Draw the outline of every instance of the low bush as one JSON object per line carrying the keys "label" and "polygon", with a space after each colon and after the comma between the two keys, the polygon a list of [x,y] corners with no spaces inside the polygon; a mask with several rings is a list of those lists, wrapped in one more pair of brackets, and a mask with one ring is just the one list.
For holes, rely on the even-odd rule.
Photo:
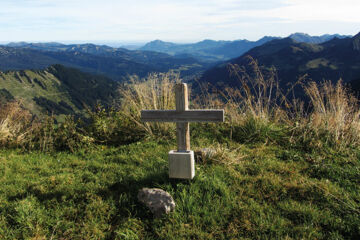
{"label": "low bush", "polygon": [[82,127],[79,121],[75,121],[72,116],[67,116],[63,122],[56,124],[55,118],[51,116],[43,116],[43,118],[39,118],[33,115],[27,110],[22,107],[21,102],[14,101],[3,104],[0,108],[0,147],[7,148],[21,148],[28,151],[35,150],[40,150],[45,152],[54,151],[61,151],[65,150],[73,152],[80,148],[86,147],[90,145],[95,141],[88,135]]}
{"label": "low bush", "polygon": [[248,118],[241,124],[233,125],[232,140],[241,143],[268,143],[281,144],[285,142],[288,138],[288,134],[285,126],[277,125],[271,122],[262,121],[257,119],[252,118]]}
{"label": "low bush", "polygon": [[107,109],[100,105],[97,105],[93,111],[88,111],[90,118],[90,122],[86,128],[89,135],[94,139],[96,143],[100,144],[111,145],[118,145],[127,144],[138,141],[143,138],[146,134],[145,130],[139,126],[136,122],[131,120],[131,118],[120,110],[116,110],[113,108]]}

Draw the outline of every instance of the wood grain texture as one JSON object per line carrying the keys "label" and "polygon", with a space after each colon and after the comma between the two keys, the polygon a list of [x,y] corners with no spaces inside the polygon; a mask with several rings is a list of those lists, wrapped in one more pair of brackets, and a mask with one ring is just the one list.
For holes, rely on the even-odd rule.
{"label": "wood grain texture", "polygon": [[175,85],[175,89],[176,107],[176,111],[183,111],[188,110],[188,91],[187,84],[183,83],[181,83]]}
{"label": "wood grain texture", "polygon": [[190,127],[188,122],[183,122],[185,123],[177,123],[177,133],[176,131],[177,137],[177,150],[180,151],[190,151]]}
{"label": "wood grain texture", "polygon": [[189,110],[181,112],[174,110],[142,110],[141,113],[141,120],[145,122],[224,122],[224,110]]}
{"label": "wood grain texture", "polygon": [[[189,151],[190,149],[190,131],[189,122],[177,122],[177,143],[178,151]],[[188,110],[188,93],[187,84],[183,83],[182,83],[175,85],[176,110],[176,112],[182,112]]]}

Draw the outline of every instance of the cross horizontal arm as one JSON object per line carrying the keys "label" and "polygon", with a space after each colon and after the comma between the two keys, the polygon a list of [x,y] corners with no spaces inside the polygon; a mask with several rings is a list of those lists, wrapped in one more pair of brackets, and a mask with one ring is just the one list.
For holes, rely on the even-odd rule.
{"label": "cross horizontal arm", "polygon": [[141,113],[141,120],[145,122],[224,122],[224,110],[188,110],[184,111],[168,110],[142,110]]}

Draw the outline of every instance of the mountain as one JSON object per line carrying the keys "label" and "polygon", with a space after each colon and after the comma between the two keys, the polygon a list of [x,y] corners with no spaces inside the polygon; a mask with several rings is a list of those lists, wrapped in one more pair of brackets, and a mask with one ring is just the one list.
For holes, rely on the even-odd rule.
{"label": "mountain", "polygon": [[332,40],[319,44],[301,43],[289,38],[274,40],[252,49],[242,56],[218,65],[210,69],[203,74],[199,82],[208,82],[216,86],[221,88],[225,86],[235,86],[239,85],[238,79],[234,76],[229,74],[228,64],[236,64],[240,66],[249,67],[249,56],[253,57],[263,69],[276,68],[281,85],[284,86],[289,83],[295,83],[299,77],[308,74],[308,78],[319,82],[323,80],[330,80],[335,82],[341,78],[345,83],[360,78],[360,52],[359,47],[360,37],[360,33],[351,38],[333,38]]}
{"label": "mountain", "polygon": [[318,44],[334,39],[332,38],[337,38],[341,39],[350,37],[352,36],[347,35],[331,34],[333,35],[327,34],[319,36],[310,36],[309,34],[303,33],[295,33],[288,36],[288,37],[298,42],[313,43]]}
{"label": "mountain", "polygon": [[240,56],[245,52],[254,47],[261,45],[266,42],[277,38],[275,37],[265,37],[257,41],[240,40],[232,41],[225,41],[203,40],[203,41],[191,44],[178,44],[156,40],[148,43],[144,46],[139,49],[145,51],[153,51],[165,53],[176,56],[185,56],[183,55],[192,56],[203,61],[211,61],[209,62],[221,61]]}
{"label": "mountain", "polygon": [[[280,39],[280,37],[274,37],[266,36],[256,41],[241,40],[229,41],[222,41],[206,40],[191,44],[178,44],[156,40],[148,43],[139,49],[141,50],[152,51],[165,53],[176,56],[176,55],[185,56],[192,56],[200,60],[207,61],[224,61],[241,56],[246,52],[253,48],[275,39]],[[330,35],[328,34],[320,36],[313,36],[303,33],[294,33],[288,37],[298,42],[313,43],[322,43],[335,38],[345,38],[350,36],[336,34]]]}
{"label": "mountain", "polygon": [[169,42],[167,42],[159,40],[154,40],[144,45],[143,47],[139,48],[139,50],[150,51],[162,52],[167,53],[174,55],[175,53],[175,49],[181,47],[181,44],[177,44]]}
{"label": "mountain", "polygon": [[91,44],[66,45],[55,43],[13,43],[9,45],[17,47],[0,46],[0,70],[42,69],[54,64],[60,64],[71,67],[77,68],[83,71],[98,74],[102,74],[115,80],[122,81],[129,75],[136,75],[143,77],[152,72],[166,72],[171,69],[180,71],[183,76],[194,74],[205,69],[208,65],[201,62],[190,57],[174,57],[163,53],[144,51],[132,51],[121,48],[113,48],[103,45],[102,46]]}
{"label": "mountain", "polygon": [[67,114],[75,114],[82,115],[84,111],[85,106],[94,106],[98,101],[105,105],[110,104],[116,93],[119,83],[102,76],[93,75],[88,73],[84,73],[76,69],[65,67],[61,65],[53,65],[43,70],[24,70],[0,72],[0,99],[2,102],[16,99],[21,101],[25,108],[29,109],[33,113],[39,115],[43,113],[52,113],[56,115]]}
{"label": "mountain", "polygon": [[144,64],[139,63],[122,58],[115,58],[103,57],[75,51],[71,52],[58,52],[44,51],[22,48],[0,47],[0,70],[12,70],[35,69],[42,69],[54,64],[61,64],[70,67],[77,68],[83,71],[92,73],[105,75],[121,82],[127,74],[136,74],[140,76],[144,76],[149,72],[158,70]]}
{"label": "mountain", "polygon": [[54,42],[41,43],[37,43],[19,42],[11,42],[6,45],[6,46],[11,47],[27,47],[31,48],[31,47],[35,49],[40,49],[56,47],[61,47],[66,45],[60,43]]}

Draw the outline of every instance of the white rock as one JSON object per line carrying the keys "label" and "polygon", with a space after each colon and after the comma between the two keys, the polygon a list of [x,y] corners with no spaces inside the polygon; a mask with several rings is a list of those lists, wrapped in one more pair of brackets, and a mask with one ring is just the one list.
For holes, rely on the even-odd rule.
{"label": "white rock", "polygon": [[176,205],[171,195],[167,192],[161,189],[157,188],[144,188],[140,190],[139,191],[137,196],[138,200],[146,205],[154,215],[156,217],[160,217],[164,214],[168,214],[169,212],[174,210]]}

